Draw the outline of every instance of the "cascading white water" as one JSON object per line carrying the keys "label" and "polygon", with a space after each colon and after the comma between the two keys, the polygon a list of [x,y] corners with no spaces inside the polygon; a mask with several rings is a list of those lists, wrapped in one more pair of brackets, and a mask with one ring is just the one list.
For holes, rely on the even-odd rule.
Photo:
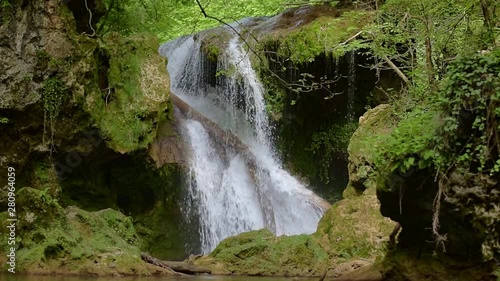
{"label": "cascading white water", "polygon": [[247,168],[245,162],[240,155],[232,154],[228,157],[229,163],[223,160],[214,147],[208,134],[200,123],[189,119],[184,123],[188,135],[192,154],[189,184],[189,195],[198,206],[198,210],[202,227],[201,231],[202,249],[205,252],[212,250],[222,238],[253,229],[259,229],[264,227],[263,216],[259,204],[258,197]]}
{"label": "cascading white water", "polygon": [[204,69],[206,65],[200,50],[200,43],[190,37],[183,37],[165,44],[160,48],[160,52],[169,58],[168,68],[171,79],[171,91],[200,113],[218,124],[221,128],[230,132],[247,145],[255,165],[249,167],[241,151],[236,151],[223,140],[212,139],[200,122],[189,120],[184,121],[185,135],[191,150],[189,187],[188,196],[195,203],[200,223],[201,249],[203,253],[210,252],[224,238],[246,231],[258,229],[266,227],[278,235],[289,235],[315,232],[318,222],[324,211],[324,207],[313,193],[283,168],[272,145],[271,135],[264,97],[264,89],[251,65],[248,54],[239,38],[236,34],[230,41],[224,54],[220,54],[217,68],[219,72],[224,72],[227,76],[218,80],[215,88],[206,84],[204,77]]}
{"label": "cascading white water", "polygon": [[355,50],[351,50],[348,56],[349,60],[348,63],[348,79],[347,102],[347,114],[346,116],[348,121],[353,122],[354,120],[354,98],[356,90],[356,54]]}

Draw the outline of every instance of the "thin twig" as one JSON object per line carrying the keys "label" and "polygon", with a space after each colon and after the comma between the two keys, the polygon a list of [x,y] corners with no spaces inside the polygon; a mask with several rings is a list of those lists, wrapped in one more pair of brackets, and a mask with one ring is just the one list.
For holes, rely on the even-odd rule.
{"label": "thin twig", "polygon": [[96,32],[93,27],[92,24],[92,12],[89,8],[87,2],[87,0],[85,0],[85,6],[89,13],[89,25],[90,27],[93,32],[90,36],[89,34],[90,37],[94,37],[96,33]]}

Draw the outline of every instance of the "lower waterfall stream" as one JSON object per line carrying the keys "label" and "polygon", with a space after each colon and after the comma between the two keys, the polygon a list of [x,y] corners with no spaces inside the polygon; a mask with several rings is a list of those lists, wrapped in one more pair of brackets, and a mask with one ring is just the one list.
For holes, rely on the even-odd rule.
{"label": "lower waterfall stream", "polygon": [[308,234],[314,232],[327,204],[309,190],[297,179],[284,169],[273,146],[272,134],[267,116],[264,95],[264,89],[251,65],[249,57],[240,38],[235,34],[230,40],[226,49],[218,58],[217,71],[225,74],[218,77],[215,87],[205,80],[206,62],[201,50],[201,44],[191,36],[182,37],[164,44],[160,49],[160,53],[169,58],[168,69],[171,79],[171,91],[199,113],[216,123],[219,127],[235,136],[246,145],[253,159],[250,165],[245,153],[236,150],[223,139],[213,139],[201,122],[190,119],[188,115],[182,122],[183,137],[190,153],[187,197],[184,213],[194,215],[198,221],[201,244],[201,252],[207,253],[213,250],[224,238],[247,231],[266,228],[278,235]]}

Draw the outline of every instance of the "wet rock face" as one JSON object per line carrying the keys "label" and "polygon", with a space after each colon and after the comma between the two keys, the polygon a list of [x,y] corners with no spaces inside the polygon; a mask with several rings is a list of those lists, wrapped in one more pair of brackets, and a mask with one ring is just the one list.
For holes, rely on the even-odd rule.
{"label": "wet rock face", "polygon": [[[78,132],[90,126],[89,116],[82,112],[75,112],[76,97],[83,94],[85,80],[81,78],[92,72],[94,68],[90,62],[93,57],[84,57],[76,59],[81,53],[75,41],[71,39],[72,18],[65,6],[57,1],[13,1],[11,11],[2,15],[9,18],[0,27],[0,96],[0,117],[9,119],[7,123],[0,124],[2,132],[0,139],[0,166],[13,165],[20,170],[24,166],[30,153],[43,153],[48,151],[46,144],[49,137],[56,147],[64,138],[69,144]],[[58,86],[65,89],[64,98],[60,106],[59,118],[53,125],[58,129],[47,135],[48,128],[42,95],[44,84],[47,79],[56,77],[58,73],[66,73],[58,77]]]}
{"label": "wet rock face", "polygon": [[[432,232],[432,227],[434,212],[434,200],[439,188],[433,177],[432,172],[427,170],[419,171],[411,170],[405,174],[393,173],[386,181],[384,187],[378,189],[377,195],[381,203],[381,211],[383,215],[401,224],[402,228],[399,238],[398,246],[402,249],[413,249],[422,252],[431,252],[435,250],[443,250],[442,245],[436,245],[436,239]],[[473,229],[469,221],[457,211],[455,206],[443,202],[440,209],[439,218],[439,234],[446,234],[447,240],[444,245],[448,255],[469,260],[481,260],[480,248],[481,238]]]}
{"label": "wet rock face", "polygon": [[0,27],[0,62],[3,69],[0,73],[1,84],[0,89],[2,95],[0,101],[0,108],[22,110],[27,106],[38,102],[41,96],[38,90],[42,87],[41,83],[57,70],[56,61],[50,59],[63,59],[75,54],[75,47],[67,34],[71,27],[71,20],[66,13],[64,6],[57,1],[43,1],[14,1],[9,20]]}
{"label": "wet rock face", "polygon": [[[140,53],[138,70],[124,80],[136,82],[145,102],[149,102],[141,121],[156,125],[162,117],[164,123],[171,126],[172,118],[167,118],[166,105],[168,84],[155,82],[168,80],[163,59],[156,55],[157,42],[151,37],[123,38],[115,34],[105,43],[110,49],[99,45],[91,36],[104,7],[102,0],[62,1],[44,0],[24,1],[11,1],[12,9],[6,14],[3,9],[0,18],[9,17],[0,27],[0,120],[8,120],[0,122],[0,171],[12,165],[16,170],[18,188],[29,186],[29,201],[18,202],[35,209],[25,209],[21,215],[27,216],[32,220],[22,231],[23,242],[18,250],[24,254],[18,260],[24,263],[21,269],[28,272],[92,273],[103,274],[148,274],[148,269],[138,257],[139,248],[163,258],[181,259],[185,256],[178,203],[181,172],[176,162],[180,157],[180,153],[162,158],[154,166],[145,150],[149,142],[144,141],[141,152],[133,155],[124,155],[108,147],[111,138],[104,136],[104,127],[118,128],[113,132],[127,134],[126,128],[104,122],[97,124],[98,114],[105,112],[117,103],[119,89],[101,92],[121,78],[120,65],[129,63],[116,50],[135,55]],[[173,144],[177,136],[173,130],[167,129],[159,139],[164,147]],[[53,230],[43,221],[31,216],[41,213],[54,222]],[[115,119],[132,112],[115,107],[111,115]],[[83,240],[83,248],[99,243],[100,251],[87,252],[78,245]],[[6,215],[6,198],[0,195],[0,216]],[[115,231],[129,233],[133,239],[117,238]],[[65,223],[69,223],[70,235],[64,238]],[[55,271],[59,264],[69,260],[68,266]],[[38,206],[50,199],[53,204],[44,208]],[[92,13],[92,26],[88,25],[89,15],[88,7]],[[95,257],[99,268],[90,268]],[[133,52],[123,49],[123,45],[135,48]],[[5,185],[5,177],[0,178],[0,188]],[[156,132],[152,129],[149,133],[152,140]],[[48,251],[46,256],[38,255],[40,251]],[[109,72],[114,69],[113,81]],[[109,214],[111,220],[102,221]],[[57,245],[54,241],[59,239],[63,242]],[[83,239],[78,232],[85,232]],[[125,230],[121,225],[127,223]]]}

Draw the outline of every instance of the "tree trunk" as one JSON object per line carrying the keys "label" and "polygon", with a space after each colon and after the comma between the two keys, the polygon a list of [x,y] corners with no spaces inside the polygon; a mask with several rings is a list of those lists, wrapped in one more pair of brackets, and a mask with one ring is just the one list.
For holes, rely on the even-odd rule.
{"label": "tree trunk", "polygon": [[162,261],[151,256],[145,253],[141,253],[141,258],[146,262],[165,269],[171,270],[177,272],[191,275],[198,274],[202,274],[206,273],[211,274],[211,270],[201,267],[188,264],[184,262],[170,261]]}

